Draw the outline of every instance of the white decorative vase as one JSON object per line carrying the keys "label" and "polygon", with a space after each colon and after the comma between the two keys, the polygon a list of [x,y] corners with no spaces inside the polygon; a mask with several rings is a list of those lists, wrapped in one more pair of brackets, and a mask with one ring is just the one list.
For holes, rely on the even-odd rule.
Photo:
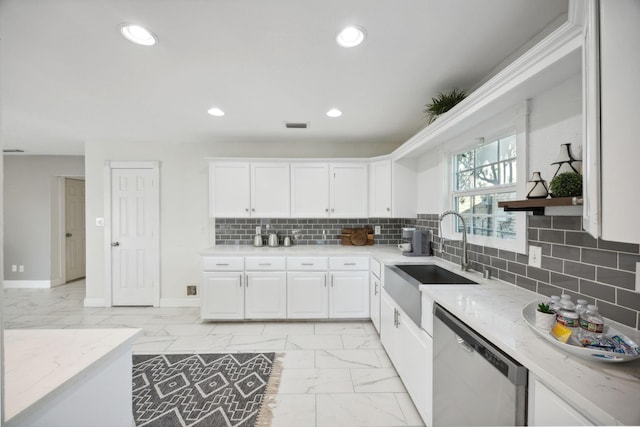
{"label": "white decorative vase", "polygon": [[541,329],[547,330],[548,331],[552,329],[556,322],[556,315],[548,313],[543,313],[537,310],[536,309],[535,316],[535,326]]}
{"label": "white decorative vase", "polygon": [[572,152],[570,143],[562,144],[561,143],[560,152],[555,162],[550,164],[558,166],[554,174],[553,178],[562,173],[569,172],[581,173],[581,160],[575,157]]}
{"label": "white decorative vase", "polygon": [[549,194],[548,186],[546,181],[541,178],[540,172],[533,172],[531,179],[527,183],[527,199],[547,198]]}

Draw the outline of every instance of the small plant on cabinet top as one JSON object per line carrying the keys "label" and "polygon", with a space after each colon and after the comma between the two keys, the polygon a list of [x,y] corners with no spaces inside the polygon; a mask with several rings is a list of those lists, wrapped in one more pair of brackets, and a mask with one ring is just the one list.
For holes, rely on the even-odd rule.
{"label": "small plant on cabinet top", "polygon": [[582,175],[575,172],[566,172],[558,175],[551,180],[549,189],[552,197],[573,197],[582,195]]}
{"label": "small plant on cabinet top", "polygon": [[440,115],[448,111],[460,102],[466,98],[468,94],[465,90],[459,90],[455,88],[452,91],[445,93],[440,92],[436,97],[432,98],[432,103],[425,105],[424,111],[430,124]]}

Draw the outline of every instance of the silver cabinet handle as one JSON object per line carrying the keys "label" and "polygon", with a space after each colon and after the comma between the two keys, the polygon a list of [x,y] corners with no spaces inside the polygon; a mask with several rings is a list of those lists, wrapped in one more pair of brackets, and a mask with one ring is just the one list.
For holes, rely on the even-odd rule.
{"label": "silver cabinet handle", "polygon": [[255,208],[250,209],[253,211],[251,212],[255,212]]}
{"label": "silver cabinet handle", "polygon": [[388,211],[390,211],[390,208],[388,207],[385,209]]}
{"label": "silver cabinet handle", "polygon": [[325,273],[324,278],[324,286],[326,289],[327,285],[327,281],[326,278],[327,280],[327,276]]}
{"label": "silver cabinet handle", "polygon": [[397,313],[396,320],[396,328],[399,327],[400,323],[400,313],[398,309],[396,312]]}
{"label": "silver cabinet handle", "polygon": [[334,287],[334,277],[332,274],[331,279],[331,287]]}
{"label": "silver cabinet handle", "polygon": [[229,264],[227,263],[216,263],[216,266],[229,266]]}
{"label": "silver cabinet handle", "polygon": [[333,208],[332,207],[331,212],[335,212],[335,209]]}
{"label": "silver cabinet handle", "polygon": [[120,246],[120,243],[118,242],[115,242],[111,243],[111,245],[112,247],[116,247]]}
{"label": "silver cabinet handle", "polygon": [[301,265],[306,266],[312,266],[316,264],[312,263],[301,263]]}
{"label": "silver cabinet handle", "polygon": [[244,275],[240,274],[239,286],[242,287],[243,276]]}
{"label": "silver cabinet handle", "polygon": [[464,349],[464,350],[470,353],[471,353],[474,351],[473,347],[468,344],[464,339],[457,335],[455,335],[456,340],[460,346],[461,345]]}
{"label": "silver cabinet handle", "polygon": [[249,208],[245,208],[245,212],[249,212]]}
{"label": "silver cabinet handle", "polygon": [[273,264],[271,263],[261,263],[258,265],[263,266],[270,266]]}
{"label": "silver cabinet handle", "polygon": [[374,296],[377,296],[378,294],[378,282],[375,282],[374,285]]}
{"label": "silver cabinet handle", "polygon": [[248,288],[249,286],[249,284],[248,275],[245,275],[245,287]]}
{"label": "silver cabinet handle", "polygon": [[324,212],[327,212],[328,214],[329,210],[328,208],[324,210],[326,211]]}
{"label": "silver cabinet handle", "polygon": [[342,265],[347,266],[355,266],[356,264],[355,262],[351,262],[349,263],[345,263]]}

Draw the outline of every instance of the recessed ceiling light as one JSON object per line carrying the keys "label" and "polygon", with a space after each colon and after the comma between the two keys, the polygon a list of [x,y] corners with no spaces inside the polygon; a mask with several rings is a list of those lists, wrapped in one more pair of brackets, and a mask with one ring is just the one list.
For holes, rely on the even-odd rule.
{"label": "recessed ceiling light", "polygon": [[210,108],[207,112],[209,112],[207,113],[213,116],[220,117],[225,115],[224,111],[219,108],[215,107],[212,107],[214,108]]}
{"label": "recessed ceiling light", "polygon": [[326,115],[333,118],[338,117],[339,117],[343,114],[342,113],[340,110],[333,108],[326,113]]}
{"label": "recessed ceiling light", "polygon": [[359,27],[354,26],[350,26],[345,28],[337,35],[336,40],[339,45],[347,48],[356,46],[362,43],[365,37],[365,33],[363,29]]}
{"label": "recessed ceiling light", "polygon": [[145,28],[139,25],[125,23],[120,25],[120,31],[123,36],[130,41],[137,44],[145,46],[151,46],[157,43],[157,38],[152,32]]}

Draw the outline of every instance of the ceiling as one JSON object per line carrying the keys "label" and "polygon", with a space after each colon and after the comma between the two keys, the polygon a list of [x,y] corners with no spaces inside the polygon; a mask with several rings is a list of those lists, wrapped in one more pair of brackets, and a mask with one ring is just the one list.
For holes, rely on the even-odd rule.
{"label": "ceiling", "polygon": [[[21,148],[28,154],[84,154],[84,142],[101,141],[177,143],[274,142],[297,144],[349,143],[382,143],[398,146],[426,125],[423,108],[438,92],[455,88],[471,89],[494,71],[498,65],[567,11],[567,1],[547,0],[73,0],[1,0],[0,5],[0,99],[3,148]],[[158,35],[159,43],[152,47],[138,46],[122,38],[117,27],[124,21],[144,25]],[[356,24],[364,28],[367,36],[362,46],[346,49],[338,46],[334,38],[343,27]],[[309,122],[309,129],[285,129],[284,121]],[[214,105],[226,111],[225,117],[211,117],[206,111]],[[344,112],[340,118],[328,118],[325,113],[333,107]]]}

